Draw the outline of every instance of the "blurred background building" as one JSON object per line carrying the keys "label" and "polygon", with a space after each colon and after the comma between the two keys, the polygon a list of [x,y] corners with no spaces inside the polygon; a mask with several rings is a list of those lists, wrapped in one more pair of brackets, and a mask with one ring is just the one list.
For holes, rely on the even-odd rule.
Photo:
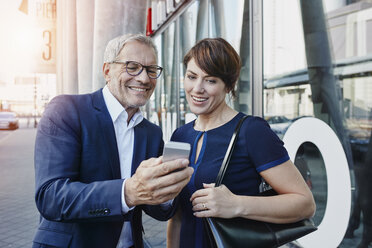
{"label": "blurred background building", "polygon": [[[312,142],[303,142],[293,159],[312,190],[317,203],[317,210],[314,220],[320,229],[298,243],[305,247],[371,247],[372,233],[372,138],[372,0],[314,0],[310,1],[290,0],[119,0],[20,0],[13,3],[18,9],[17,20],[23,23],[14,26],[12,30],[24,30],[19,36],[32,51],[23,50],[8,63],[20,68],[12,69],[12,76],[0,75],[0,98],[2,109],[15,111],[20,115],[41,115],[45,106],[57,94],[83,94],[102,88],[105,84],[102,74],[103,52],[108,41],[116,36],[127,33],[145,33],[153,38],[158,48],[159,64],[165,69],[149,102],[142,110],[149,119],[163,128],[164,140],[169,140],[172,130],[195,118],[188,108],[183,87],[184,67],[182,63],[183,56],[198,40],[208,37],[222,37],[231,43],[241,56],[243,66],[237,88],[237,99],[228,98],[228,103],[240,112],[264,117],[281,139],[285,138],[286,132],[296,120],[306,117],[313,117],[326,122],[337,136],[345,154],[347,164],[326,164],[324,160],[325,154]],[[345,216],[328,221],[327,215],[337,209],[331,209],[330,199],[337,199],[336,205],[345,211]],[[339,191],[336,198],[330,197],[330,189],[342,185],[350,185],[347,192]],[[330,167],[347,172],[347,179],[338,175],[330,175]],[[339,176],[336,185],[330,185],[328,178]],[[4,53],[5,44],[0,42],[0,49]],[[29,61],[27,67],[19,61]],[[334,229],[340,230],[333,234]]]}

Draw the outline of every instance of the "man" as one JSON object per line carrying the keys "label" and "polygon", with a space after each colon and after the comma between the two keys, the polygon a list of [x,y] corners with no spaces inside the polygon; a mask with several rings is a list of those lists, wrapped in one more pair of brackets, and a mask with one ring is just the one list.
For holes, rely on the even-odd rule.
{"label": "man", "polygon": [[36,204],[41,216],[40,224],[34,239],[34,247],[71,247],[75,248],[143,247],[141,215],[142,210],[158,220],[167,220],[171,214],[171,201],[189,181],[193,171],[188,165],[188,160],[178,160],[162,163],[162,157],[157,158],[162,152],[163,142],[160,128],[144,119],[138,108],[148,101],[156,85],[156,80],[163,69],[157,65],[156,49],[150,39],[141,35],[130,35],[116,38],[109,42],[105,52],[103,70],[107,86],[91,94],[81,95],[59,95],[50,102],[39,124],[35,147]]}

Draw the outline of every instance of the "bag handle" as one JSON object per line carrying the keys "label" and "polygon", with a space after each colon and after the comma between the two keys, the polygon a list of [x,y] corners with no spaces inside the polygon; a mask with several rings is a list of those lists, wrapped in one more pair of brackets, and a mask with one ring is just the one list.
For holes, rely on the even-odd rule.
{"label": "bag handle", "polygon": [[216,179],[215,186],[216,187],[220,186],[221,184],[227,168],[231,158],[233,150],[235,146],[238,134],[239,134],[240,128],[243,122],[248,116],[243,116],[245,117],[242,117],[236,127],[231,139],[227,150],[223,161],[217,177]]}

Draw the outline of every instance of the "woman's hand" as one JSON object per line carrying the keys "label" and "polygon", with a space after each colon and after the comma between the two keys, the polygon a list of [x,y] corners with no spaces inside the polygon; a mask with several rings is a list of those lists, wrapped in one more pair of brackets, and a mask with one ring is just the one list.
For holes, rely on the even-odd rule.
{"label": "woman's hand", "polygon": [[214,183],[211,184],[203,184],[204,188],[196,191],[191,197],[190,200],[193,206],[194,216],[199,217],[211,217],[232,218],[237,216],[236,209],[237,200],[237,196],[232,193],[224,184],[218,187],[214,187]]}

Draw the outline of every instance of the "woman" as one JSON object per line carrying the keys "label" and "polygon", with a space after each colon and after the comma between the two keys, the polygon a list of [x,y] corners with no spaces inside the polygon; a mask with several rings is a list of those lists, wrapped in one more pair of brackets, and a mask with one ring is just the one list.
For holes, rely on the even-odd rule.
{"label": "woman", "polygon": [[[311,217],[315,210],[315,203],[311,192],[299,172],[290,160],[281,140],[271,130],[269,125],[262,118],[250,116],[245,120],[241,128],[233,154],[222,185],[218,187],[213,186],[235,127],[244,114],[236,111],[227,105],[225,100],[226,94],[230,93],[234,96],[234,88],[239,75],[241,64],[239,56],[230,44],[221,38],[200,40],[186,55],[183,62],[187,69],[185,74],[184,85],[187,100],[191,111],[198,116],[196,120],[177,129],[172,136],[172,140],[190,143],[192,147],[190,158],[190,166],[194,166],[194,173],[189,183],[180,194],[176,214],[168,223],[167,240],[167,247],[208,247],[201,217],[217,217],[228,218],[239,217],[275,223],[288,223]],[[258,197],[261,176],[274,188],[278,195],[269,197]]]}

